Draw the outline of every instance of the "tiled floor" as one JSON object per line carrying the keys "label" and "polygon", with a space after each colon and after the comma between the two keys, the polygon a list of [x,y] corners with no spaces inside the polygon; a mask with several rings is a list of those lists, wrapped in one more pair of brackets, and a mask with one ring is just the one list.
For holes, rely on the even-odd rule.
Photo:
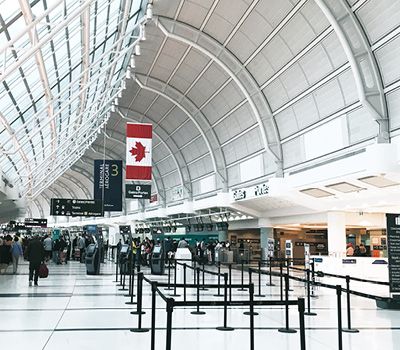
{"label": "tiled floor", "polygon": [[[27,264],[22,264],[19,275],[0,275],[0,349],[58,350],[125,349],[150,350],[150,333],[131,333],[129,329],[137,326],[137,316],[131,315],[132,306],[124,304],[128,299],[115,283],[114,266],[110,263],[103,265],[101,276],[87,276],[84,265],[74,262],[60,266],[51,265],[49,278],[39,281],[40,287],[28,287]],[[249,349],[249,316],[243,316],[244,306],[228,310],[228,325],[236,328],[235,332],[221,332],[214,329],[223,324],[223,309],[214,307],[207,307],[203,316],[190,315],[191,308],[178,308],[173,311],[172,350],[199,350],[207,349],[240,350]],[[360,333],[354,334],[343,333],[343,348],[355,350],[362,349],[400,350],[400,312],[377,309],[374,301],[357,297],[352,297],[352,314],[353,326],[360,329]],[[318,299],[312,299],[312,309],[319,315],[306,318],[306,338],[307,350],[337,349],[337,318],[336,295],[334,290],[317,290]],[[277,331],[284,323],[284,309],[280,307],[258,307],[259,316],[255,316],[255,350],[268,349],[291,350],[300,349],[299,334],[284,334]],[[159,296],[157,300],[156,339],[156,350],[165,349],[166,314],[164,301]],[[143,317],[143,326],[150,326],[150,287],[145,283],[143,301],[143,306],[146,313]],[[354,289],[378,295],[387,296],[386,287],[376,286],[354,285]],[[262,292],[270,299],[277,299],[279,295],[279,286],[266,287],[266,276],[262,277]],[[299,328],[297,308],[293,306],[290,311],[290,327]],[[294,282],[291,299],[304,295],[304,286]],[[202,291],[201,300],[223,300],[213,297],[214,291]],[[248,298],[248,293],[233,290],[233,300]],[[240,283],[240,271],[234,271],[233,283]],[[188,293],[188,300],[195,300],[195,290]],[[165,282],[167,276],[149,276]],[[215,283],[217,277],[209,276],[206,282]],[[340,282],[327,278],[326,283],[335,284]],[[346,326],[346,313],[343,309],[343,322]],[[343,296],[343,308],[346,300]]]}

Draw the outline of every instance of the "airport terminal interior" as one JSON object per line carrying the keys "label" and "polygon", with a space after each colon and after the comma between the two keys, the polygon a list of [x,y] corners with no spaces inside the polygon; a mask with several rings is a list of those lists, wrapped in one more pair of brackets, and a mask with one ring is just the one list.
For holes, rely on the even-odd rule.
{"label": "airport terminal interior", "polygon": [[203,349],[248,350],[399,350],[400,337],[400,0],[0,0],[0,350],[93,350],[124,349],[147,350],[198,350]]}

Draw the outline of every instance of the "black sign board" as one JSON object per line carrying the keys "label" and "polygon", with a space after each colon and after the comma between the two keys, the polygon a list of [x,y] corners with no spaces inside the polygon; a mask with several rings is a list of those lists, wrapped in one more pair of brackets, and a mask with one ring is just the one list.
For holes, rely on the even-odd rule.
{"label": "black sign board", "polygon": [[126,184],[125,191],[125,197],[129,199],[150,199],[151,197],[151,185],[131,184]]}
{"label": "black sign board", "polygon": [[57,216],[76,216],[99,217],[104,215],[102,200],[75,199],[52,198],[51,201],[50,211],[50,215]]}
{"label": "black sign board", "polygon": [[355,259],[342,259],[342,264],[356,264],[357,262],[357,260]]}
{"label": "black sign board", "polygon": [[131,226],[129,225],[120,225],[119,228],[120,234],[130,234],[131,232]]}
{"label": "black sign board", "polygon": [[389,269],[389,273],[390,293],[396,293],[400,292],[400,214],[386,214],[387,232],[388,254]]}
{"label": "black sign board", "polygon": [[37,218],[25,218],[24,222],[26,227],[37,227],[46,228],[47,226],[47,219]]}
{"label": "black sign board", "polygon": [[122,160],[94,160],[94,199],[99,200],[104,200],[104,211],[122,211]]}

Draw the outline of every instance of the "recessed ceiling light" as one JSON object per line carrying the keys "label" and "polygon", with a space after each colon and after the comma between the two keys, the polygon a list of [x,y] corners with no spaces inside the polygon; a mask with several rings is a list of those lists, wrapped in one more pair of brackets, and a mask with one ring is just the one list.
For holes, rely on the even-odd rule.
{"label": "recessed ceiling light", "polygon": [[313,197],[318,198],[320,198],[327,197],[335,195],[327,191],[319,189],[320,188],[308,188],[310,189],[305,189],[300,191],[300,192]]}
{"label": "recessed ceiling light", "polygon": [[399,183],[383,177],[381,176],[369,176],[367,177],[359,178],[358,180],[360,181],[379,188],[383,188],[393,186],[399,185]]}
{"label": "recessed ceiling light", "polygon": [[327,188],[331,189],[344,193],[358,192],[359,191],[364,190],[366,189],[361,187],[345,182],[342,182],[338,183],[325,186]]}

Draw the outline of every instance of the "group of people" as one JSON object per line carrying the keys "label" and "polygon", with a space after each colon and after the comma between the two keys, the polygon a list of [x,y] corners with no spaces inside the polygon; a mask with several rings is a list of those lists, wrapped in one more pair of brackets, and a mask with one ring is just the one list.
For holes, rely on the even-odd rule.
{"label": "group of people", "polygon": [[0,238],[0,274],[5,273],[9,265],[12,263],[13,269],[13,274],[16,274],[18,269],[19,260],[23,255],[23,251],[20,239],[16,234],[13,238],[11,235],[7,235]]}
{"label": "group of people", "polygon": [[348,243],[347,246],[346,251],[346,255],[349,256],[367,256],[367,250],[364,244],[362,242],[360,245],[356,245],[356,247],[354,248],[352,243]]}

